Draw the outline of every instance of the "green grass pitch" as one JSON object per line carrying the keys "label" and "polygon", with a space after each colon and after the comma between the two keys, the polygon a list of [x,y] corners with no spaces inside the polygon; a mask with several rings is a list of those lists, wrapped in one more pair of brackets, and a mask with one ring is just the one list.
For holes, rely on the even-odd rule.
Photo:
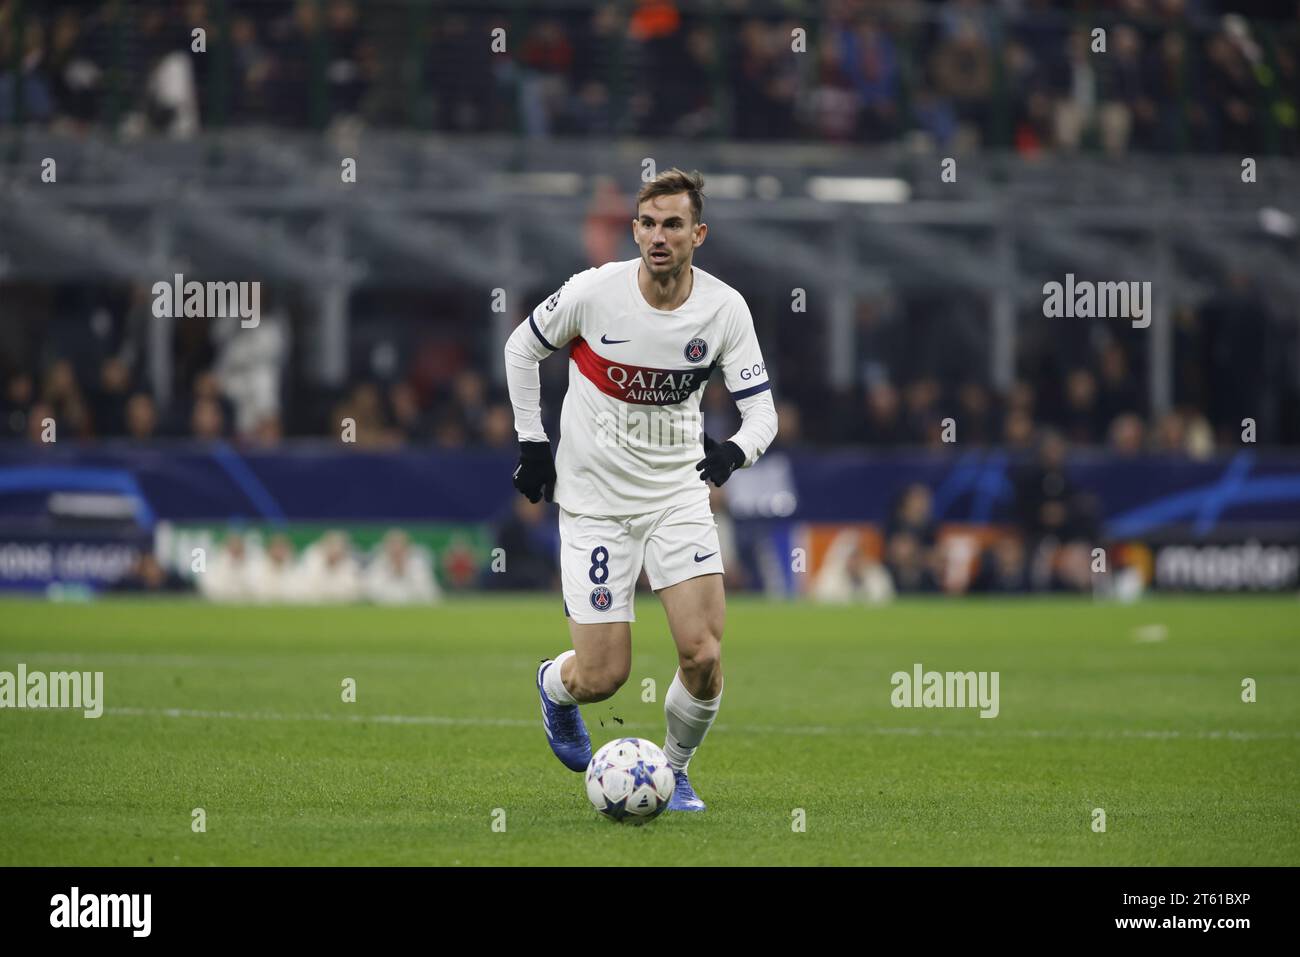
{"label": "green grass pitch", "polygon": [[[104,671],[105,715],[94,721],[70,711],[0,710],[0,865],[575,864],[1294,865],[1300,863],[1300,603],[1291,597],[1166,599],[1121,608],[1076,600],[906,601],[880,610],[732,599],[723,646],[726,684],[719,721],[692,764],[692,780],[710,808],[702,815],[667,814],[641,829],[607,823],[587,803],[580,776],[562,768],[546,746],[533,682],[536,663],[569,645],[558,597],[455,600],[435,609],[211,607],[187,602],[106,601],[84,606],[0,601],[0,670]],[[627,733],[663,742],[662,700],[676,664],[662,609],[646,594],[639,596],[631,680],[613,700],[583,708],[595,746]],[[1000,672],[1000,715],[983,720],[975,710],[895,709],[889,676],[918,662],[928,670]],[[1242,702],[1242,680],[1257,681],[1257,702]],[[356,680],[357,702],[342,701],[343,679]],[[642,701],[645,677],[657,682],[655,703]],[[206,812],[206,832],[191,829],[195,807]],[[1092,830],[1094,808],[1106,812],[1105,832]],[[803,809],[807,830],[794,830],[795,810]]]}

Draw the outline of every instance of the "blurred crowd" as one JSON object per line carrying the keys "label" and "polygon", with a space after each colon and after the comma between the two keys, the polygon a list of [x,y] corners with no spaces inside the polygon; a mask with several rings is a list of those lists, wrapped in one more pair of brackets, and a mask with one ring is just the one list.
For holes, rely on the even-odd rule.
{"label": "blurred crowd", "polygon": [[[172,324],[170,375],[159,389],[150,365],[151,333],[159,320],[151,318],[147,285],[124,288],[77,284],[52,288],[0,287],[0,437],[42,442],[46,420],[56,422],[58,440],[123,439],[142,442],[159,439],[228,440],[249,447],[273,447],[285,436],[342,438],[341,422],[351,420],[348,441],[363,448],[391,447],[409,442],[461,446],[514,447],[514,419],[503,388],[492,386],[473,360],[444,338],[429,339],[383,372],[370,368],[368,354],[357,360],[360,367],[342,388],[319,387],[303,370],[310,336],[303,328],[311,310],[269,299],[258,326],[246,329],[232,322],[190,319]],[[485,328],[452,329],[462,341],[487,334]],[[365,339],[364,317],[356,339]]]}
{"label": "blurred crowd", "polygon": [[[1097,16],[1109,25],[1106,55],[1093,54],[1079,14],[1094,7],[1028,0],[894,4],[828,0],[798,19],[769,15],[781,5],[729,0],[707,16],[670,0],[548,8],[452,4],[435,17],[417,3],[359,5],[355,0],[193,0],[172,4],[24,2],[19,53],[17,0],[0,0],[0,125],[13,119],[15,96],[27,121],[73,127],[113,122],[186,134],[216,120],[293,126],[343,117],[454,130],[520,130],[529,134],[659,134],[875,140],[921,135],[939,143],[996,141],[1026,151],[1075,147],[1295,151],[1300,5],[1264,4],[1257,14],[1292,13],[1288,21],[1247,20],[1208,0],[1113,0]],[[61,438],[187,438],[267,447],[287,436],[337,438],[346,419],[358,447],[390,447],[404,443],[509,448],[514,441],[512,412],[500,384],[484,372],[499,364],[488,329],[469,305],[354,294],[347,386],[321,388],[307,371],[315,315],[289,292],[270,291],[257,329],[193,319],[175,324],[166,382],[152,365],[148,286],[0,288],[0,436],[38,441],[51,418]],[[1258,420],[1260,443],[1300,443],[1293,417],[1295,333],[1237,276],[1208,302],[1176,313],[1172,410],[1156,416],[1149,407],[1147,339],[1022,315],[1015,384],[996,391],[986,379],[986,323],[955,296],[859,302],[854,382],[836,390],[805,370],[826,366],[825,317],[794,323],[751,296],[781,404],[781,443],[940,446],[942,419],[957,421],[959,447],[997,444],[1025,451],[1045,427],[1080,445],[1201,455],[1236,441],[1243,416]],[[626,200],[600,194],[586,234],[593,263],[613,259],[626,232]],[[547,425],[553,428],[567,377],[563,362],[542,365]],[[708,430],[725,435],[736,417],[718,387],[705,393]],[[808,28],[806,58],[790,51],[790,30]],[[487,39],[498,24],[506,29],[505,51],[494,55]],[[207,30],[207,56],[189,53],[197,28]]]}
{"label": "blurred crowd", "polygon": [[899,495],[881,535],[880,555],[874,555],[859,530],[847,529],[836,537],[809,590],[817,600],[832,602],[863,601],[880,603],[900,594],[1021,594],[1033,592],[1093,592],[1096,572],[1111,572],[1110,566],[1097,566],[1093,550],[1100,542],[1097,503],[1070,479],[1065,462],[1068,445],[1059,433],[1044,431],[1032,456],[1010,469],[1011,501],[1003,516],[1006,522],[942,535],[934,516],[932,491],[921,483],[910,484]]}
{"label": "blurred crowd", "polygon": [[[1059,432],[1045,429],[1027,455],[1008,467],[991,523],[947,527],[936,517],[933,491],[923,483],[911,483],[899,491],[881,527],[846,524],[831,530],[831,540],[811,570],[805,593],[818,601],[883,603],[903,594],[1024,594],[1044,592],[1091,593],[1098,587],[1097,572],[1121,572],[1110,565],[1098,566],[1093,550],[1103,543],[1098,503],[1071,478],[1065,462],[1069,444]],[[513,570],[509,575],[482,573],[479,587],[509,590],[559,590],[555,507],[516,498],[505,521],[495,528],[493,540],[508,553]],[[729,487],[710,488],[710,502],[726,562],[727,588],[782,593],[784,572],[763,559],[761,540],[739,535],[729,504]],[[650,589],[643,572],[637,589]],[[1104,579],[1108,587],[1121,576]]]}
{"label": "blurred crowd", "polygon": [[[15,119],[16,61],[21,64],[21,112],[26,122],[71,126],[111,122],[129,131],[160,130],[184,136],[211,124],[262,123],[281,127],[324,126],[337,121],[460,131],[509,131],[532,136],[657,135],[870,142],[917,136],[945,149],[991,144],[1030,153],[1074,149],[1297,153],[1299,17],[1288,3],[1238,4],[1198,0],[1118,0],[1102,4],[1022,0],[878,3],[870,0],[827,0],[793,12],[789,3],[731,0],[717,7],[663,0],[531,8],[503,1],[455,5],[432,17],[420,4],[317,0],[202,0],[152,5],[54,0],[27,4],[22,39],[10,28],[17,0],[0,1],[0,126]],[[1093,19],[1108,27],[1105,56],[1092,52]],[[190,56],[193,30],[205,29],[208,56]],[[1280,19],[1260,22],[1227,11],[1244,8]],[[504,51],[488,43],[495,28],[506,30]],[[129,17],[126,33],[117,33],[118,17]]]}
{"label": "blurred crowd", "polygon": [[346,532],[330,531],[298,553],[286,534],[272,534],[263,545],[259,536],[248,536],[236,530],[228,532],[210,555],[206,551],[182,570],[167,567],[151,552],[142,554],[131,574],[120,583],[117,590],[132,592],[183,591],[193,589],[210,601],[228,603],[276,603],[319,604],[365,602],[386,605],[427,604],[439,601],[443,595],[434,572],[432,557],[424,548],[413,545],[404,530],[391,529],[369,555],[357,552]]}
{"label": "blurred crowd", "polygon": [[[1205,457],[1218,449],[1240,447],[1242,418],[1255,419],[1259,445],[1300,445],[1294,365],[1300,350],[1294,326],[1279,321],[1243,282],[1175,315],[1171,408],[1157,415],[1150,408],[1146,330],[1116,330],[1022,315],[1016,380],[1008,390],[997,390],[986,380],[985,339],[975,335],[943,301],[863,300],[858,306],[856,375],[848,387],[836,389],[813,370],[825,367],[823,318],[759,323],[779,405],[781,445],[954,448],[943,440],[945,418],[954,420],[956,449],[996,446],[1027,453],[1045,428],[1057,430],[1071,445],[1106,448],[1119,455],[1158,453]],[[376,365],[364,348],[342,387],[323,388],[304,373],[310,314],[272,308],[255,330],[222,321],[190,320],[175,325],[171,378],[157,390],[149,363],[149,322],[132,297],[92,287],[74,287],[47,312],[10,309],[0,332],[0,437],[41,443],[47,420],[55,421],[59,441],[92,439],[230,441],[246,447],[272,447],[286,437],[343,440],[365,449],[412,445],[511,449],[515,442],[513,413],[502,384],[493,381],[490,327],[461,317],[437,323],[408,324],[409,348],[386,345],[392,359]],[[719,376],[703,397],[704,428],[712,435],[732,435],[740,421]],[[541,366],[545,423],[555,435],[568,376],[567,363],[558,359]],[[356,339],[366,340],[364,314],[356,320]],[[750,302],[760,320],[767,304],[756,298]]]}

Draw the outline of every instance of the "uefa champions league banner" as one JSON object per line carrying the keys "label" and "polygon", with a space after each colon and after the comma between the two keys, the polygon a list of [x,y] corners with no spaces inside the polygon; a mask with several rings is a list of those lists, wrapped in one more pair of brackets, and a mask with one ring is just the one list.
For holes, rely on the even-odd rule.
{"label": "uefa champions league banner", "polygon": [[408,450],[392,452],[345,451],[330,443],[294,443],[273,451],[240,451],[225,443],[201,444],[160,442],[147,445],[107,443],[84,448],[0,442],[0,521],[37,513],[49,495],[113,496],[130,506],[131,516],[145,527],[159,520],[182,521],[322,520],[327,521],[490,521],[509,503],[514,457],[513,451],[478,451]]}
{"label": "uefa champions league banner", "polygon": [[[37,447],[22,443],[0,443],[0,587],[27,587],[65,580],[110,585],[154,537],[160,522],[218,526],[240,523],[268,527],[298,523],[389,524],[453,523],[479,529],[483,536],[509,516],[517,497],[510,482],[515,450],[455,450],[424,448],[371,452],[312,442],[287,444],[274,451],[242,451],[223,443]],[[1097,453],[1076,453],[1065,469],[1075,492],[1091,503],[1103,542],[1130,549],[1150,570],[1148,583],[1158,588],[1275,590],[1300,584],[1300,454],[1240,452],[1203,461],[1174,457],[1115,458]],[[724,490],[739,549],[772,561],[813,530],[848,525],[882,531],[904,490],[919,483],[931,491],[934,520],[941,525],[1011,529],[1015,524],[1017,478],[1029,464],[1003,451],[951,453],[795,449],[772,451],[754,467],[736,473]]]}
{"label": "uefa champions league banner", "polygon": [[141,555],[153,550],[153,542],[148,532],[129,528],[101,531],[86,529],[64,532],[30,530],[26,531],[0,526],[0,590],[31,591],[57,589],[62,585],[73,586],[73,590],[50,593],[78,597],[77,588],[97,589],[112,586],[130,573]]}

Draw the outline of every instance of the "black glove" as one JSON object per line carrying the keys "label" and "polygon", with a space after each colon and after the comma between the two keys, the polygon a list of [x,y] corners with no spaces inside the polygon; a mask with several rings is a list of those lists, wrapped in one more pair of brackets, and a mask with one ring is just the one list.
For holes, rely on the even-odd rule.
{"label": "black glove", "polygon": [[549,441],[519,441],[520,453],[519,463],[513,475],[513,486],[532,503],[537,503],[543,496],[547,502],[553,501],[556,474]]}
{"label": "black glove", "polygon": [[701,473],[700,478],[704,481],[711,481],[719,488],[724,484],[734,470],[742,466],[745,460],[744,452],[732,441],[719,443],[711,439],[707,434],[703,434],[703,444],[706,457],[696,464],[696,470]]}

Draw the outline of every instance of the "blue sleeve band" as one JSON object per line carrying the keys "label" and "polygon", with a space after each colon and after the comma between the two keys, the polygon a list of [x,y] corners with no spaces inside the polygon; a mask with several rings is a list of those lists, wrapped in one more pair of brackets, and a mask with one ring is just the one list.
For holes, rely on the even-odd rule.
{"label": "blue sleeve band", "polygon": [[734,400],[740,400],[758,394],[771,388],[770,381],[752,387],[735,392],[729,393]]}
{"label": "blue sleeve band", "polygon": [[534,320],[534,314],[530,313],[529,319],[530,327],[540,341],[548,350],[555,351],[557,347],[553,345],[543,336]]}

